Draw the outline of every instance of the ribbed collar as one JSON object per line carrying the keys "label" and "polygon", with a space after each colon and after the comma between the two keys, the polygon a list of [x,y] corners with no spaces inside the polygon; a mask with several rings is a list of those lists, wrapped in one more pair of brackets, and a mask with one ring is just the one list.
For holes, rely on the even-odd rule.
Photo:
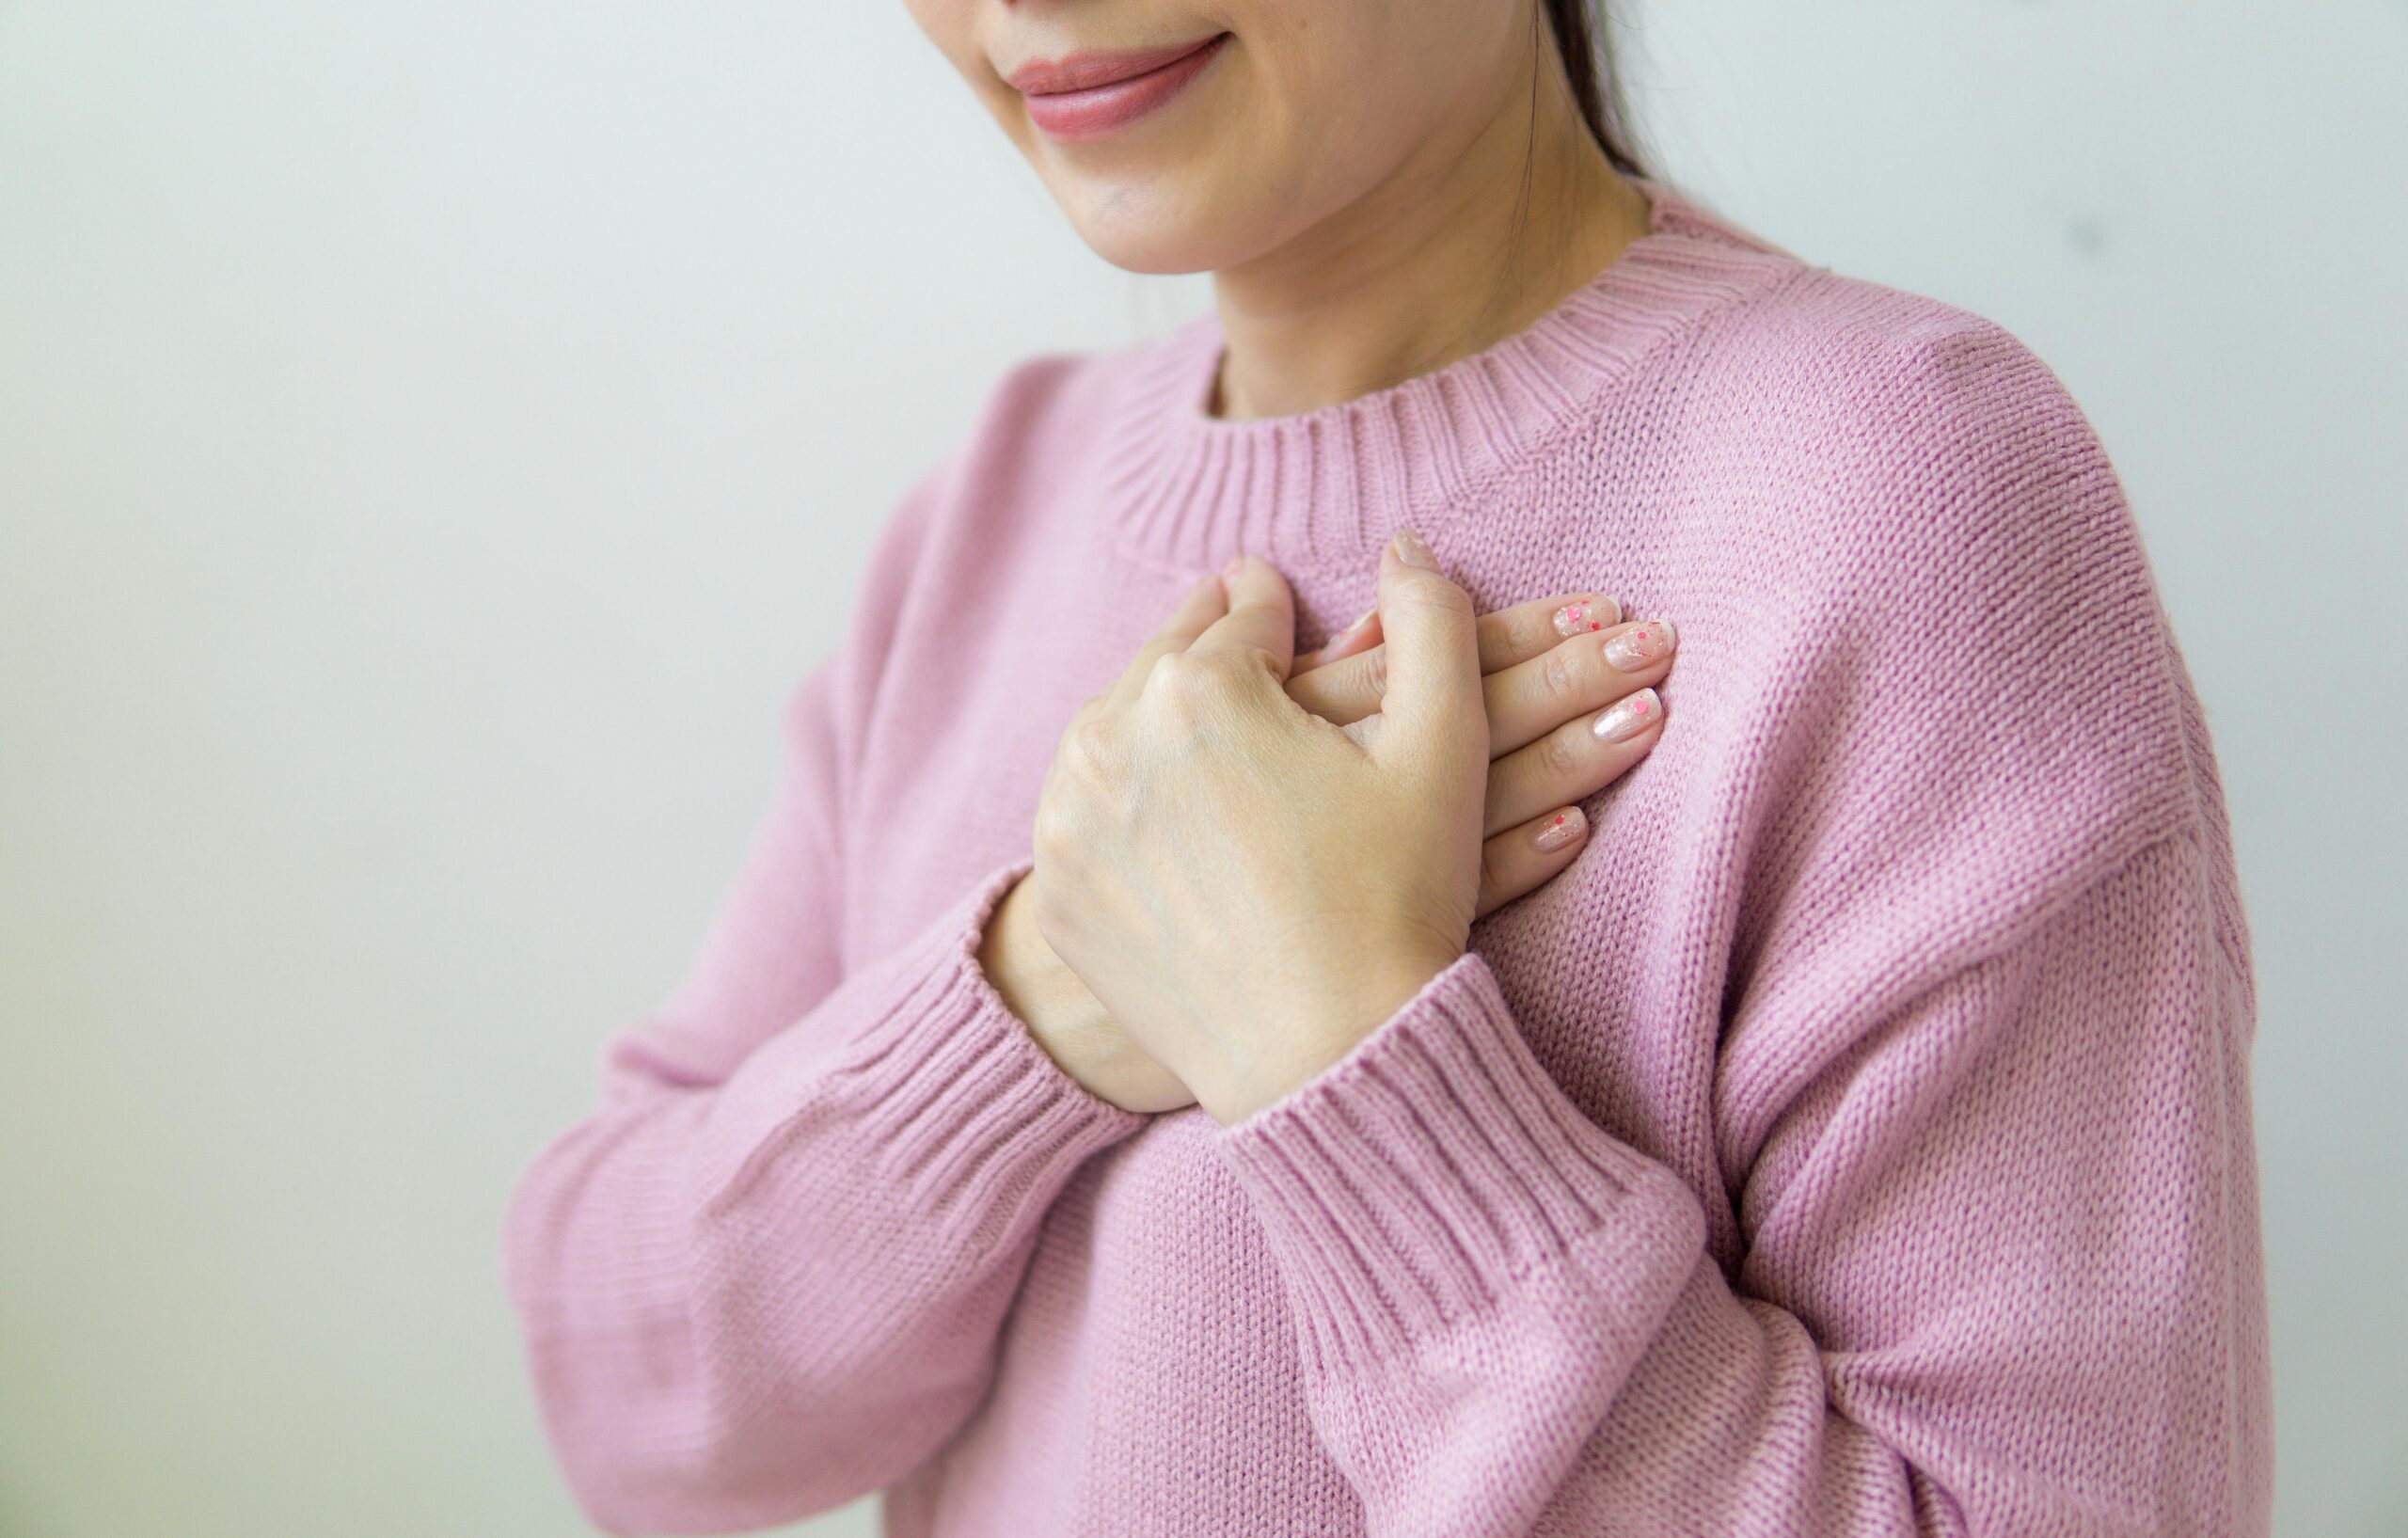
{"label": "ribbed collar", "polygon": [[1390,387],[1307,413],[1230,422],[1205,414],[1225,341],[1212,309],[1128,354],[1099,461],[1113,534],[1124,547],[1166,564],[1211,568],[1241,551],[1265,556],[1290,571],[1360,564],[1401,525],[1429,532],[1475,508],[1483,491],[1570,428],[1591,420],[1644,353],[1717,309],[1798,269],[1798,258],[1698,206],[1660,180],[1632,179],[1650,199],[1650,230],[1530,325],[1482,351]]}

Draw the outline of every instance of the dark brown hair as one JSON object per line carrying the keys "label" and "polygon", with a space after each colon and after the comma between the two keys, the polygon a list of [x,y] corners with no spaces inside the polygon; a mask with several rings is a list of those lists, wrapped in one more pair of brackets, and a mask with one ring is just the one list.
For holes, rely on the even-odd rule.
{"label": "dark brown hair", "polygon": [[1616,171],[1645,177],[1628,104],[1621,87],[1614,53],[1602,42],[1607,18],[1602,10],[1592,24],[1589,0],[1538,0],[1538,7],[1551,31],[1583,119]]}

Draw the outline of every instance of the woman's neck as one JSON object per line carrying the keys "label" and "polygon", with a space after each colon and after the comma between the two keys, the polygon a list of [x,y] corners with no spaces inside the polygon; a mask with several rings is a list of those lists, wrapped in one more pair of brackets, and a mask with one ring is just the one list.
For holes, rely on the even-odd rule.
{"label": "woman's neck", "polygon": [[1434,171],[1411,164],[1373,192],[1276,250],[1213,275],[1215,297],[1226,351],[1210,409],[1219,418],[1241,420],[1302,413],[1380,389],[1477,353],[1528,325],[1614,260],[1648,229],[1648,199],[1609,166],[1563,90],[1551,89],[1532,129],[1527,87],[1497,112],[1462,153],[1448,152]]}

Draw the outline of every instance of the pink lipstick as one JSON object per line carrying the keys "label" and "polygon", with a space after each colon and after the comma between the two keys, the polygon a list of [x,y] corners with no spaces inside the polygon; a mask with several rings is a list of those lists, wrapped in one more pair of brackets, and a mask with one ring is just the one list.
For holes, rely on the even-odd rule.
{"label": "pink lipstick", "polygon": [[1173,47],[1138,53],[1079,53],[1055,60],[1033,60],[1013,71],[1006,82],[1023,94],[1027,114],[1038,129],[1056,140],[1074,141],[1106,135],[1166,104],[1207,67],[1231,35],[1223,33]]}

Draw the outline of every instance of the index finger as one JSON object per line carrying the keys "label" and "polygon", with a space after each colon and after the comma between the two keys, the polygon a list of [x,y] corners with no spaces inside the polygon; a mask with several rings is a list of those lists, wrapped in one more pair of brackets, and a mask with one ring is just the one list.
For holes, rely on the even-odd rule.
{"label": "index finger", "polygon": [[1176,611],[1140,649],[1105,693],[1106,697],[1126,699],[1142,688],[1156,659],[1166,652],[1187,649],[1200,634],[1221,618],[1226,610],[1226,593],[1218,578],[1198,579],[1185,593]]}
{"label": "index finger", "polygon": [[1239,647],[1260,651],[1275,665],[1276,675],[1285,680],[1293,664],[1294,613],[1292,591],[1284,577],[1268,562],[1250,556],[1240,556],[1223,575],[1228,596],[1228,611],[1207,626],[1188,649],[1194,653]]}
{"label": "index finger", "polygon": [[[1557,594],[1480,615],[1476,626],[1481,674],[1497,673],[1546,653],[1566,639],[1620,623],[1623,611],[1614,597],[1593,593]],[[1342,726],[1380,711],[1386,674],[1384,645],[1290,676],[1288,694],[1312,714]]]}

